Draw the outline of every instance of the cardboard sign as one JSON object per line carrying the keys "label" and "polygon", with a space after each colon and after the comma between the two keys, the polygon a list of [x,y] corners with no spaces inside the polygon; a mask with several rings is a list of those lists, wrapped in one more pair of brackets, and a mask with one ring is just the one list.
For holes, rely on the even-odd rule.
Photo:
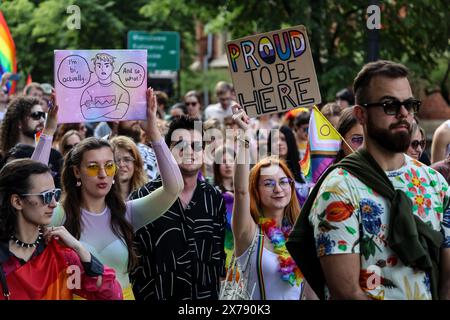
{"label": "cardboard sign", "polygon": [[54,66],[55,74],[55,87],[57,102],[59,106],[58,123],[65,123],[132,120],[139,120],[146,119],[147,50],[55,50]]}
{"label": "cardboard sign", "polygon": [[257,117],[262,115],[287,111],[302,106],[310,106],[321,103],[320,92],[305,26],[297,26],[291,28],[255,35],[227,42],[226,49],[229,67],[238,102],[246,111],[250,117]]}

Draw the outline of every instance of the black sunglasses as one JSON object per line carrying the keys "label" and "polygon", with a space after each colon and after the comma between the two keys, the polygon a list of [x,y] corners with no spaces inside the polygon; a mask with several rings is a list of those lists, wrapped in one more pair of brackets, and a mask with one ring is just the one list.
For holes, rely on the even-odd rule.
{"label": "black sunglasses", "polygon": [[172,147],[173,149],[176,145],[177,146],[181,147],[182,150],[184,150],[190,145],[191,148],[196,152],[202,151],[204,147],[204,142],[202,141],[194,141],[189,144],[186,140],[179,140],[179,141],[175,143]]}
{"label": "black sunglasses", "polygon": [[32,112],[30,115],[30,117],[34,120],[38,120],[42,118],[45,119],[46,117],[46,113],[42,111],[35,111],[37,112]]}
{"label": "black sunglasses", "polygon": [[64,145],[63,149],[65,150],[63,151],[68,151],[75,147],[77,144],[72,145],[70,144],[65,144],[67,145]]}
{"label": "black sunglasses", "polygon": [[422,151],[425,147],[425,143],[426,144],[425,140],[415,140],[411,141],[411,144],[410,144],[413,149],[415,150],[418,148],[419,144],[420,146],[422,149]]}
{"label": "black sunglasses", "polygon": [[418,112],[421,104],[420,100],[410,98],[402,102],[396,99],[389,100],[384,102],[369,103],[363,104],[360,106],[367,107],[374,107],[379,106],[383,107],[383,109],[386,115],[395,115],[399,114],[402,104],[408,112],[410,114],[414,114]]}
{"label": "black sunglasses", "polygon": [[56,202],[58,202],[61,196],[62,191],[58,188],[54,188],[56,189],[46,191],[41,193],[25,194],[21,194],[21,196],[40,196],[42,200],[45,205],[49,205],[52,201],[53,197],[55,198]]}

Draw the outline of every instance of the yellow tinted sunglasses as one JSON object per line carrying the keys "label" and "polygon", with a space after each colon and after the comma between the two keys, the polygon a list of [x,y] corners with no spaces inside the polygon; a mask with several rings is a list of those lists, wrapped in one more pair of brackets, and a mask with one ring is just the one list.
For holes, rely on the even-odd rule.
{"label": "yellow tinted sunglasses", "polygon": [[94,177],[99,175],[100,174],[100,170],[104,168],[106,175],[110,177],[115,175],[116,170],[116,166],[114,162],[111,162],[104,165],[106,166],[102,167],[98,164],[94,163],[90,164],[86,167],[86,169],[88,176]]}

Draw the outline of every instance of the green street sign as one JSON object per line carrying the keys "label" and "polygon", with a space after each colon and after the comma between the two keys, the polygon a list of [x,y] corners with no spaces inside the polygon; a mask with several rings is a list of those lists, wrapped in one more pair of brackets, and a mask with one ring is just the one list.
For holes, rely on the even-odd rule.
{"label": "green street sign", "polygon": [[161,71],[178,71],[180,67],[180,37],[178,32],[156,32],[152,33],[143,31],[128,31],[128,49],[147,49],[148,53],[147,58],[147,64],[148,72]]}

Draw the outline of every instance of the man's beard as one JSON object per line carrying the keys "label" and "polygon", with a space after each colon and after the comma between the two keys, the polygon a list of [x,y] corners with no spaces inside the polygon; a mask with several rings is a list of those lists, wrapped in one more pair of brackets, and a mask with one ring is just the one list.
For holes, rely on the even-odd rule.
{"label": "man's beard", "polygon": [[37,131],[35,127],[34,129],[28,128],[26,128],[22,130],[22,134],[27,137],[34,139],[35,139],[35,136],[38,131],[38,129]]}
{"label": "man's beard", "polygon": [[137,144],[141,142],[141,131],[140,127],[135,128],[135,126],[134,126],[130,128],[121,128],[119,125],[118,130],[118,135],[122,135],[130,137],[133,141]]}
{"label": "man's beard", "polygon": [[[410,124],[406,120],[402,120],[394,124],[390,125],[388,129],[380,128],[376,127],[370,118],[367,124],[367,133],[370,138],[378,143],[380,146],[388,151],[395,153],[402,153],[406,152],[410,144],[412,132]],[[392,133],[391,130],[401,125],[406,125],[408,129],[408,132],[402,131],[396,133]]]}

